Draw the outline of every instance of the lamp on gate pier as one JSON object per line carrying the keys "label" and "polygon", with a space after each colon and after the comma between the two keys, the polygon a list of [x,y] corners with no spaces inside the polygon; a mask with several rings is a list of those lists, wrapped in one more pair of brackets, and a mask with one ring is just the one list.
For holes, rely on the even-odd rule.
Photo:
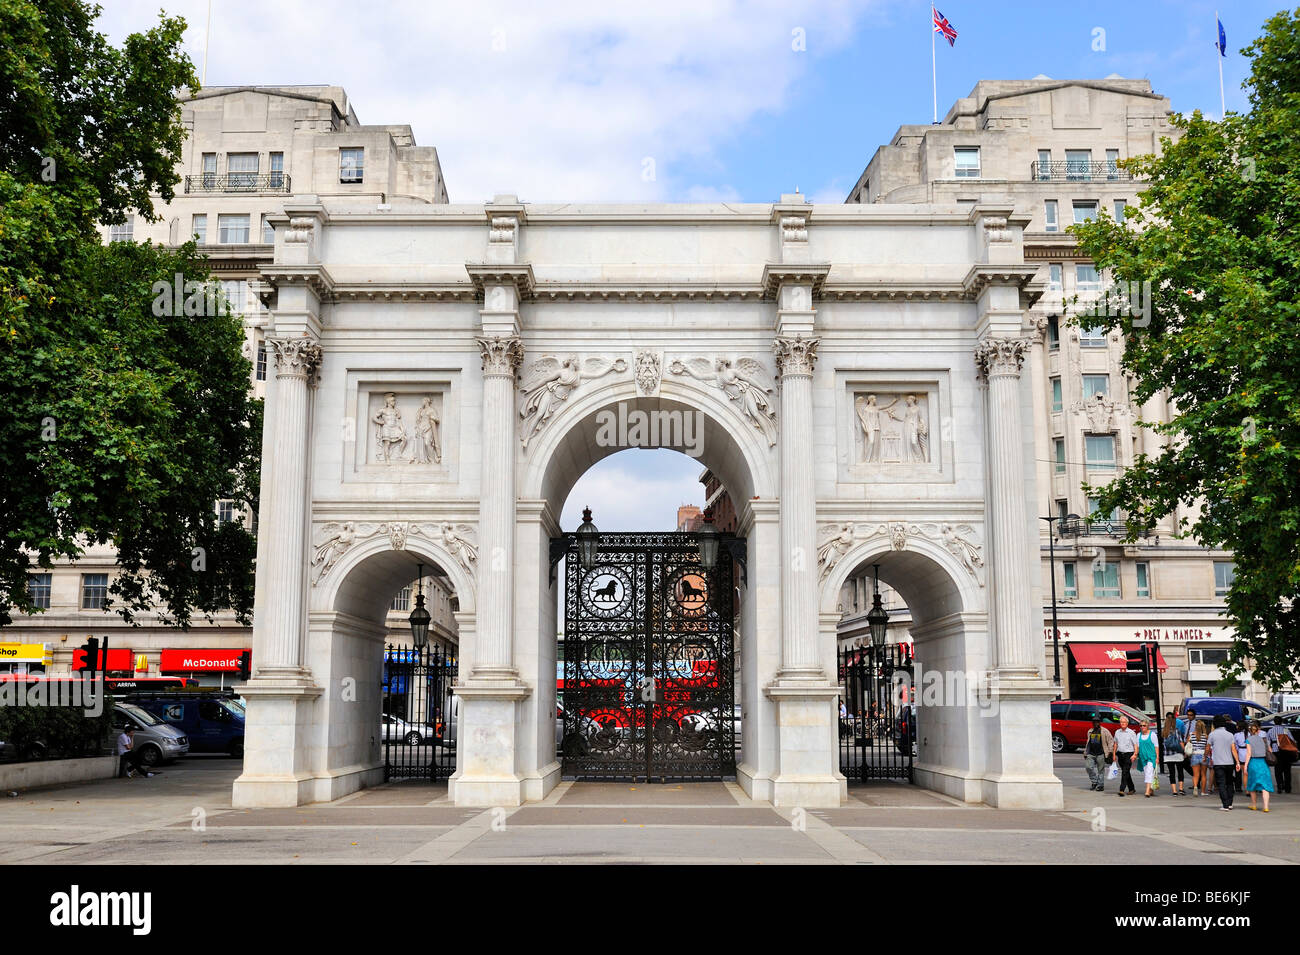
{"label": "lamp on gate pier", "polygon": [[707,571],[711,571],[716,567],[720,541],[719,535],[714,523],[712,507],[707,507],[704,511],[701,526],[697,532],[701,566]]}
{"label": "lamp on gate pier", "polygon": [[411,612],[408,618],[410,626],[413,645],[417,651],[423,651],[427,645],[431,615],[424,605],[424,598],[422,592],[422,562],[418,567],[416,606]]}
{"label": "lamp on gate pier", "polygon": [[873,646],[877,648],[881,647],[886,643],[887,630],[889,615],[883,607],[879,590],[878,569],[878,564],[872,564],[875,577],[873,588],[873,605],[866,618],[868,623]]}

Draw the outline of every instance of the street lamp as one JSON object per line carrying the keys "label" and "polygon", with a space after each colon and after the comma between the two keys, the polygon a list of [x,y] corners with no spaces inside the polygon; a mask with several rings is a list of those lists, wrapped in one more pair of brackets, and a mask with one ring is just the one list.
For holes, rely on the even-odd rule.
{"label": "street lamp", "polygon": [[424,605],[424,598],[422,592],[422,562],[418,567],[416,606],[408,616],[413,644],[416,650],[422,652],[427,645],[431,615]]}
{"label": "street lamp", "polygon": [[703,522],[698,532],[698,544],[701,566],[707,571],[711,571],[716,567],[720,541],[718,532],[713,522],[712,507],[704,509]]}
{"label": "street lamp", "polygon": [[1057,603],[1054,549],[1055,522],[1062,519],[1058,516],[1049,516],[1039,518],[1047,521],[1049,525],[1049,561],[1051,572],[1051,594],[1052,632],[1054,667],[1054,682],[1058,687],[1061,683],[1060,674],[1060,663],[1059,632],[1057,614]]}
{"label": "street lamp", "polygon": [[591,508],[584,508],[583,515],[583,520],[576,533],[580,565],[583,570],[590,570],[595,566],[599,541],[599,531],[592,521]]}
{"label": "street lamp", "polygon": [[878,564],[873,564],[873,569],[875,574],[873,604],[866,618],[868,623],[873,645],[878,648],[883,646],[886,642],[887,628],[889,616],[887,611],[883,608],[879,591]]}

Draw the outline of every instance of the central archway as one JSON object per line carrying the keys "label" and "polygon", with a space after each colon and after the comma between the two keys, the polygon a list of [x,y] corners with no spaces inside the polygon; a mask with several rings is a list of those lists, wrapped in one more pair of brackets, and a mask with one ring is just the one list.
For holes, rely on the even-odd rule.
{"label": "central archway", "polygon": [[[779,654],[779,615],[769,612],[779,598],[778,574],[773,559],[777,542],[776,451],[765,434],[738,411],[720,390],[713,393],[687,383],[665,380],[657,397],[639,396],[635,382],[612,382],[574,395],[528,446],[521,476],[517,535],[517,627],[516,660],[522,676],[536,689],[522,707],[521,740],[535,740],[536,781],[525,780],[526,798],[542,798],[561,778],[555,736],[558,611],[556,602],[563,583],[552,575],[550,542],[564,533],[559,521],[566,499],[582,474],[608,456],[632,447],[666,448],[690,454],[717,476],[735,503],[738,535],[748,539],[748,583],[740,588],[737,650],[740,660],[741,752],[737,773],[741,780],[758,757],[765,737],[757,689],[773,673]],[[657,440],[639,440],[632,425],[637,419],[660,421]],[[760,615],[760,602],[770,610]]]}

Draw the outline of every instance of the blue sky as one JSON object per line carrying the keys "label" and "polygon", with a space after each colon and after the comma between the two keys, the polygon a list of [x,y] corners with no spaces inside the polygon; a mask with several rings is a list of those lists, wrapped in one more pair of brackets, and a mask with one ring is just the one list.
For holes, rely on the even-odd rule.
{"label": "blue sky", "polygon": [[[212,0],[212,30],[205,42],[209,0],[106,0],[100,27],[115,41],[154,22],[159,6],[188,20],[187,48],[200,69],[207,46],[209,85],[340,85],[364,123],[410,123],[420,144],[437,146],[453,203],[480,201],[498,192],[516,192],[523,200],[772,201],[797,187],[816,201],[841,202],[879,145],[888,142],[899,125],[931,121],[930,3],[913,0],[657,0],[652,4],[583,0],[450,3],[425,0]],[[938,7],[960,34],[954,47],[937,43],[939,116],[980,79],[1144,77],[1180,111],[1220,112],[1213,0],[1092,0],[1086,3],[942,1]],[[578,483],[564,511],[564,527],[575,527],[583,505],[590,502],[605,529],[660,529],[672,526],[678,503],[700,502],[699,462],[672,452],[630,451],[603,460]],[[1273,3],[1218,0],[1230,50],[1223,62],[1227,108],[1243,110],[1247,61],[1237,52],[1257,36],[1264,21],[1281,7]]]}

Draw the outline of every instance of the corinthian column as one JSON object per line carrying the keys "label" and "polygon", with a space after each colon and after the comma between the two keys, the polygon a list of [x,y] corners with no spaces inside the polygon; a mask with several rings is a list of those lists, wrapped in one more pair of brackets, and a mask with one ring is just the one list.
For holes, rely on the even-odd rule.
{"label": "corinthian column", "polygon": [[479,520],[478,607],[477,640],[471,679],[514,679],[517,675],[513,657],[514,617],[513,580],[516,509],[515,470],[515,378],[525,350],[519,336],[496,336],[476,339],[482,354],[483,386],[483,454]]}
{"label": "corinthian column", "polygon": [[989,337],[977,343],[975,354],[978,376],[988,384],[985,420],[987,433],[989,487],[987,492],[988,512],[996,585],[990,588],[990,607],[996,632],[996,667],[1001,675],[1037,679],[1042,656],[1041,642],[1030,624],[1032,609],[1030,580],[1037,571],[1037,554],[1030,554],[1026,509],[1026,478],[1022,461],[1023,443],[1019,387],[1022,364],[1032,344],[1028,338]]}
{"label": "corinthian column", "polygon": [[818,623],[816,559],[815,488],[812,469],[813,453],[812,378],[819,338],[777,337],[773,345],[780,375],[780,406],[781,410],[779,535],[781,544],[781,610],[782,616],[781,667],[778,679],[826,679],[817,655]]}
{"label": "corinthian column", "polygon": [[259,676],[289,676],[302,673],[304,628],[302,594],[306,556],[308,421],[308,388],[314,386],[322,355],[321,345],[313,338],[267,338],[274,351],[275,367],[273,457],[265,463],[260,528],[267,541],[264,569],[260,579],[275,598],[268,601],[257,624],[260,639],[254,640],[258,651],[254,658]]}

